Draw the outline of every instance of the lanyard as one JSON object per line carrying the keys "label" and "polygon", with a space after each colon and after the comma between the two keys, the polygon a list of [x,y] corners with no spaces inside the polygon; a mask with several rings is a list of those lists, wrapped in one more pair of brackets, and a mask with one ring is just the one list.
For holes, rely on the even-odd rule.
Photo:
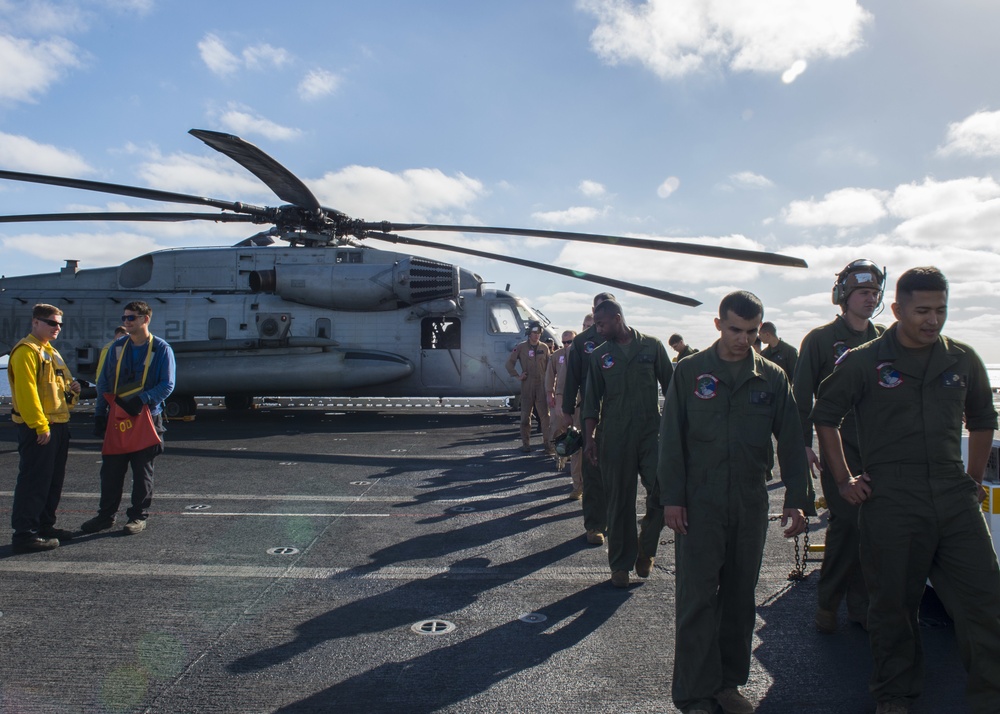
{"label": "lanyard", "polygon": [[[140,392],[145,383],[152,357],[152,348],[153,336],[150,335],[147,345],[147,351],[142,378],[138,387],[119,395],[120,396],[128,396]],[[116,373],[115,378],[114,393],[117,394],[122,356],[124,356],[124,350],[123,355],[120,356],[116,364]],[[131,349],[131,341],[130,338],[128,348]]]}

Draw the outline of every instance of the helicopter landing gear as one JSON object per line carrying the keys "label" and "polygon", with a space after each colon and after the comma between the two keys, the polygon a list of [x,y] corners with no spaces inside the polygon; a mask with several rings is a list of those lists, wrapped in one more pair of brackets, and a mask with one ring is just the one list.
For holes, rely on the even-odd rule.
{"label": "helicopter landing gear", "polygon": [[224,395],[224,404],[227,410],[247,410],[252,408],[254,399],[253,395],[237,394]]}
{"label": "helicopter landing gear", "polygon": [[169,419],[178,419],[194,415],[197,409],[197,403],[193,396],[182,395],[178,396],[172,396],[167,399],[165,404],[164,411],[166,415]]}

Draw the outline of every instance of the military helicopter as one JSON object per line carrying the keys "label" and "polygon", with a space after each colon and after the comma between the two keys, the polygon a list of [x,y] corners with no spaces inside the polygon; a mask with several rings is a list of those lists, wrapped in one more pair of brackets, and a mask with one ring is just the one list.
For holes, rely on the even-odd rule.
{"label": "military helicopter", "polygon": [[286,204],[267,207],[111,183],[0,170],[0,179],[53,185],[156,201],[215,208],[222,212],[86,212],[0,216],[0,223],[47,221],[208,221],[271,226],[231,247],[169,249],[141,255],[118,266],[83,270],[71,259],[58,273],[0,278],[0,357],[30,330],[30,309],[35,302],[52,302],[66,311],[59,347],[73,374],[93,381],[101,349],[119,322],[123,305],[134,299],[146,300],[154,309],[155,333],[171,343],[177,359],[176,389],[166,407],[171,418],[194,414],[196,396],[222,396],[228,409],[248,409],[256,396],[484,397],[517,395],[520,384],[508,375],[503,364],[531,321],[547,327],[550,321],[508,290],[490,289],[480,275],[450,264],[361,245],[364,239],[446,250],[516,264],[689,306],[700,304],[697,300],[625,281],[521,259],[407,237],[399,234],[426,231],[542,237],[715,257],[793,267],[807,267],[803,260],[771,253],[616,236],[514,228],[363,221],[321,205],[304,183],[261,149],[233,135],[193,128],[189,133],[250,171]]}

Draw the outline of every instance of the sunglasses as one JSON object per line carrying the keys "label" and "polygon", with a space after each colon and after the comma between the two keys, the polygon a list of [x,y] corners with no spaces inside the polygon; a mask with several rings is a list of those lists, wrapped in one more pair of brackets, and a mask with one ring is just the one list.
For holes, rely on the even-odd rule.
{"label": "sunglasses", "polygon": [[120,317],[122,322],[130,322],[144,317],[140,315],[124,315]]}
{"label": "sunglasses", "polygon": [[53,328],[61,328],[63,323],[59,321],[43,318],[35,318]]}
{"label": "sunglasses", "polygon": [[562,343],[564,345],[572,344],[572,340],[563,340]]}

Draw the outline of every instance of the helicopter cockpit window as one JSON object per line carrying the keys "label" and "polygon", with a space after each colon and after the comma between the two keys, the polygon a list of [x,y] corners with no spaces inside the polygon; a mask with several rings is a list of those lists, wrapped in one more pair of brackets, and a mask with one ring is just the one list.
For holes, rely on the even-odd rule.
{"label": "helicopter cockpit window", "polygon": [[336,262],[339,264],[344,263],[363,263],[363,254],[359,251],[338,251],[336,258]]}
{"label": "helicopter cockpit window", "polygon": [[423,318],[421,325],[421,349],[461,349],[461,324],[459,320],[451,318]]}
{"label": "helicopter cockpit window", "polygon": [[513,306],[509,303],[505,302],[495,302],[490,306],[489,325],[490,332],[496,334],[514,334],[518,335],[522,334],[523,328],[521,319],[516,313]]}

